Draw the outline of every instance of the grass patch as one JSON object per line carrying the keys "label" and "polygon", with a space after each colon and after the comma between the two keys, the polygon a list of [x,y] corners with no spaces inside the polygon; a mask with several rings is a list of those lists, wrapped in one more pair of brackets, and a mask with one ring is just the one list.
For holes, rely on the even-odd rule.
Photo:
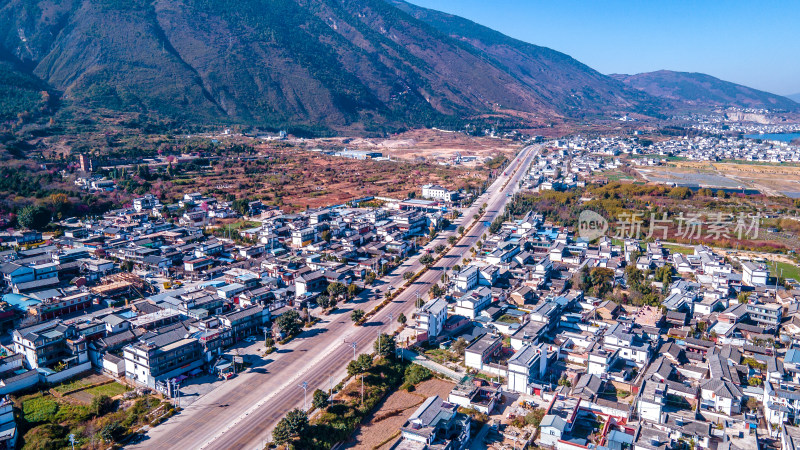
{"label": "grass patch", "polygon": [[36,394],[22,401],[22,410],[24,420],[32,424],[53,422],[59,407],[58,403],[49,395]]}
{"label": "grass patch", "polygon": [[[171,415],[174,411],[171,405],[151,396],[147,396],[131,402],[109,402],[103,409],[74,403],[55,397],[48,392],[41,392],[13,399],[15,404],[22,412],[17,422],[19,428],[20,444],[19,449],[45,449],[68,448],[67,435],[76,434],[76,448],[98,448],[89,444],[104,442],[109,445],[103,446],[116,448],[127,436],[144,425],[153,426]],[[116,383],[94,387],[96,395],[124,391],[125,387]]]}
{"label": "grass patch", "polygon": [[461,359],[458,356],[447,350],[439,349],[437,348],[424,351],[425,356],[438,363],[443,364],[447,362],[457,362]]}
{"label": "grass patch", "polygon": [[97,386],[87,389],[84,391],[89,393],[96,397],[102,395],[106,395],[112,397],[123,394],[129,390],[129,388],[121,384],[116,382],[112,382],[104,385]]}
{"label": "grass patch", "polygon": [[782,276],[784,279],[793,278],[796,280],[800,280],[800,267],[796,266],[796,265],[778,261],[773,262],[771,260],[768,264],[772,276]]}
{"label": "grass patch", "polygon": [[497,319],[498,322],[509,323],[509,324],[520,323],[520,319],[514,316],[507,314],[503,315]]}
{"label": "grass patch", "polygon": [[53,390],[62,394],[70,391],[77,390],[92,384],[92,382],[85,378],[81,378],[55,386]]}
{"label": "grass patch", "polygon": [[694,247],[683,246],[674,244],[662,244],[662,247],[670,250],[671,253],[678,253],[686,255],[694,255]]}

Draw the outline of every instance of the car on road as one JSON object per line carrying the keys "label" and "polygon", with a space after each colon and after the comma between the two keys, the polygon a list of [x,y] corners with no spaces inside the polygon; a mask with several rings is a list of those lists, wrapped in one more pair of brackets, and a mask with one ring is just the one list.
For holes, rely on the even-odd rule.
{"label": "car on road", "polygon": [[250,336],[244,339],[244,340],[252,343],[256,341],[256,338],[252,336]]}

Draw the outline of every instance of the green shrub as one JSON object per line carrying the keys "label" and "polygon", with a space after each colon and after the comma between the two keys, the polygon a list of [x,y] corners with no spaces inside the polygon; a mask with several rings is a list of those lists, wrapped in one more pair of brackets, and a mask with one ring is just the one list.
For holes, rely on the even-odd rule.
{"label": "green shrub", "polygon": [[421,382],[431,378],[433,375],[430,370],[417,364],[412,364],[407,367],[404,373],[404,381],[401,389],[411,390],[410,388]]}
{"label": "green shrub", "polygon": [[58,450],[69,447],[69,443],[66,438],[67,430],[65,427],[55,424],[44,424],[36,427],[27,432],[24,437],[24,441],[23,450]]}
{"label": "green shrub", "polygon": [[34,424],[39,423],[54,422],[59,406],[50,396],[39,396],[24,401],[22,407],[24,419],[30,423]]}

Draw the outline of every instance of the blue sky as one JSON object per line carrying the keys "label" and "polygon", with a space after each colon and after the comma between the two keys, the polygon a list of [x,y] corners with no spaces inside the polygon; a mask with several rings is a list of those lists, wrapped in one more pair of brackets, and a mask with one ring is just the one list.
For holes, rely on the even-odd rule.
{"label": "blue sky", "polygon": [[692,72],[702,72],[726,80],[784,95],[800,93],[800,1],[720,0],[716,1],[654,0],[603,1],[597,0],[407,0],[417,5],[459,15],[518,39],[564,52],[603,73],[637,73],[665,69]]}

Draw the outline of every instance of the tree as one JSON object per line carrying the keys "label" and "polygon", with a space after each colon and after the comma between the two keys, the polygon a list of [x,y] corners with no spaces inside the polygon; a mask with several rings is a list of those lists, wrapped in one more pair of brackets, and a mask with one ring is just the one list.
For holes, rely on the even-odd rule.
{"label": "tree", "polygon": [[590,270],[590,276],[592,287],[595,288],[599,297],[603,297],[607,292],[611,290],[611,285],[614,279],[614,273],[611,269],[600,267],[595,267]]}
{"label": "tree", "polygon": [[437,253],[442,253],[445,249],[446,247],[442,244],[438,244],[434,247],[434,251]]}
{"label": "tree", "polygon": [[372,366],[373,361],[371,356],[367,354],[361,354],[356,359],[349,362],[347,368],[348,376],[353,376],[364,373],[369,370]]}
{"label": "tree", "polygon": [[282,445],[288,443],[292,437],[288,429],[288,426],[284,418],[279,421],[276,425],[272,432],[272,436],[274,443],[278,445]]}
{"label": "tree", "polygon": [[463,356],[465,350],[469,343],[462,337],[460,337],[451,345],[450,350],[454,353],[460,356]]}
{"label": "tree", "polygon": [[312,404],[314,408],[319,409],[323,409],[327,406],[329,399],[329,394],[326,392],[319,389],[316,389],[313,394]]}
{"label": "tree", "polygon": [[100,395],[92,398],[91,408],[92,412],[98,417],[110,412],[113,406],[113,400],[109,396],[105,395]]}
{"label": "tree", "polygon": [[122,426],[115,422],[112,422],[102,428],[100,434],[103,440],[108,443],[114,442],[121,438],[126,430]]}
{"label": "tree", "polygon": [[373,272],[368,272],[365,277],[364,281],[366,285],[372,285],[376,279],[377,277],[375,273]]}
{"label": "tree", "polygon": [[67,195],[63,193],[54,193],[49,196],[49,202],[51,206],[53,212],[60,216],[62,216],[68,213],[72,207],[72,205]]}
{"label": "tree", "polygon": [[454,245],[457,241],[457,237],[454,235],[452,235],[448,237],[448,242],[450,245]]}
{"label": "tree", "polygon": [[309,423],[308,417],[306,412],[299,409],[294,409],[288,412],[286,416],[283,420],[286,420],[288,430],[291,436],[294,437],[300,436],[308,427]]}
{"label": "tree", "polygon": [[350,317],[352,321],[356,323],[363,319],[366,313],[362,310],[360,309],[356,309],[351,312]]}
{"label": "tree", "polygon": [[269,349],[274,347],[275,346],[275,342],[273,338],[271,337],[267,337],[265,340],[265,345],[266,349]]}
{"label": "tree", "polygon": [[430,266],[433,262],[434,261],[432,256],[431,255],[426,253],[420,257],[419,262],[426,266]]}
{"label": "tree", "polygon": [[330,230],[325,230],[321,233],[321,237],[324,241],[329,242],[330,242],[332,238],[332,234]]}
{"label": "tree", "polygon": [[245,216],[249,210],[249,203],[247,199],[236,199],[231,204],[231,208],[242,216]]}
{"label": "tree", "polygon": [[429,292],[431,296],[431,298],[435,298],[440,296],[444,294],[444,290],[440,287],[438,283],[435,283],[431,288]]}
{"label": "tree", "polygon": [[459,234],[462,235],[465,233],[465,228],[463,226],[459,226],[457,231],[458,231]]}
{"label": "tree", "polygon": [[335,298],[340,296],[345,293],[347,288],[343,283],[337,282],[333,282],[328,285],[327,290],[331,298]]}
{"label": "tree", "polygon": [[407,321],[407,320],[406,316],[402,313],[400,313],[397,318],[398,323],[402,324],[403,326]]}
{"label": "tree", "polygon": [[414,276],[414,272],[410,271],[403,273],[403,278],[404,280],[408,280],[412,278]]}
{"label": "tree", "polygon": [[396,342],[394,336],[381,333],[379,337],[374,344],[374,352],[380,356],[386,357],[394,354],[396,347]]}
{"label": "tree", "polygon": [[298,333],[301,329],[301,323],[300,316],[296,310],[289,310],[280,315],[276,320],[276,323],[284,335],[288,336],[292,336]]}
{"label": "tree", "polygon": [[132,272],[134,267],[134,263],[132,261],[126,260],[127,261],[123,261],[120,265],[120,269],[125,272]]}
{"label": "tree", "polygon": [[358,287],[356,284],[352,283],[347,286],[347,294],[349,298],[353,298],[357,293],[358,291]]}
{"label": "tree", "polygon": [[671,284],[674,268],[669,264],[664,265],[664,266],[657,268],[654,275],[656,280],[660,281],[664,287],[663,286],[663,291],[666,292]]}
{"label": "tree", "polygon": [[47,227],[51,219],[51,212],[42,206],[34,205],[29,205],[22,209],[17,218],[20,225],[26,228],[40,231]]}
{"label": "tree", "polygon": [[326,309],[330,306],[330,297],[324,294],[321,294],[317,299],[317,304],[323,308]]}
{"label": "tree", "polygon": [[538,408],[533,411],[527,414],[526,415],[524,420],[526,424],[531,425],[538,428],[542,420],[545,415],[546,411],[544,408]]}

